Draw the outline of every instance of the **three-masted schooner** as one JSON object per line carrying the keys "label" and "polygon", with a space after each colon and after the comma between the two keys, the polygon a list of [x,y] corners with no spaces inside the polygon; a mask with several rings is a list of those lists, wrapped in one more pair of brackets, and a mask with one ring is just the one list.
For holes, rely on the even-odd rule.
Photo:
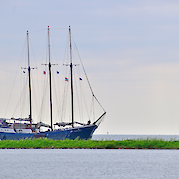
{"label": "three-masted schooner", "polygon": [[[87,123],[82,123],[78,121],[74,118],[74,98],[73,75],[73,66],[74,66],[72,58],[72,52],[71,33],[71,29],[69,25],[69,35],[70,43],[69,41],[70,63],[64,65],[69,66],[70,70],[70,84],[71,90],[70,94],[71,98],[71,122],[56,122],[54,125],[52,115],[53,115],[52,106],[52,82],[51,71],[50,48],[50,44],[49,25],[48,28],[48,41],[49,59],[49,63],[47,64],[49,72],[49,89],[50,95],[49,93],[50,99],[50,116],[51,120],[50,125],[45,123],[41,122],[34,123],[32,117],[32,110],[31,87],[31,69],[30,65],[29,54],[29,34],[27,30],[27,41],[28,55],[27,53],[28,59],[28,67],[25,69],[28,69],[29,96],[29,116],[26,118],[14,118],[8,119],[4,118],[0,118],[0,140],[16,140],[28,138],[37,138],[44,137],[56,140],[67,139],[87,139],[91,138],[94,132],[97,128],[103,119],[107,111],[104,110],[94,94],[90,85],[89,85],[93,98],[97,100],[103,111],[102,115],[96,119],[93,123],[87,118]],[[42,127],[48,129],[44,131],[41,130]],[[57,128],[53,129],[53,125],[57,126]]]}

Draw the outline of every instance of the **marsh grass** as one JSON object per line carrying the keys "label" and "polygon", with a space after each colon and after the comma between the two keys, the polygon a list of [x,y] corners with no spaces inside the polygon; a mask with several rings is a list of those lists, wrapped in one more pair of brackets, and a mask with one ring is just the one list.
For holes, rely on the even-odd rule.
{"label": "marsh grass", "polygon": [[179,149],[179,141],[177,140],[173,140],[167,141],[156,139],[150,139],[124,140],[115,141],[113,140],[99,140],[101,141],[93,140],[77,140],[79,139],[73,140],[55,140],[44,138],[40,139],[36,139],[30,140],[32,139],[14,140],[4,140],[0,141],[0,149]]}

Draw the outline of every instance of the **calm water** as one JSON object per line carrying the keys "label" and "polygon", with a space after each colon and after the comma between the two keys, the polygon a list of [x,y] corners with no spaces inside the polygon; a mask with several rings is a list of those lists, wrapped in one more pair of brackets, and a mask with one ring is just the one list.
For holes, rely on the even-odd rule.
{"label": "calm water", "polygon": [[96,140],[119,140],[134,139],[145,139],[150,138],[148,139],[152,139],[156,138],[154,139],[170,140],[179,140],[179,135],[93,135],[93,138],[91,139]]}
{"label": "calm water", "polygon": [[2,149],[0,152],[0,169],[1,167],[0,178],[3,179],[14,179],[18,178],[23,179],[49,179],[53,178],[74,179],[120,179],[118,178],[127,179],[165,179],[175,179],[179,178],[179,172],[178,168],[179,164],[179,150],[141,150],[103,149]]}

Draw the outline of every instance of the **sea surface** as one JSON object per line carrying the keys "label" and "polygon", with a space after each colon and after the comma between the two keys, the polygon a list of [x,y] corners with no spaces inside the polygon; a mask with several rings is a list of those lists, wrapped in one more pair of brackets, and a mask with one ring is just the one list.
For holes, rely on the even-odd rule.
{"label": "sea surface", "polygon": [[[179,164],[179,150],[163,150],[143,149],[145,150],[139,149],[0,149],[0,179],[70,179],[179,179],[179,172],[178,168]],[[106,139],[110,136],[110,140],[124,140],[126,136],[129,139],[135,137],[137,136],[127,136],[122,135],[118,136],[94,135],[95,140]],[[173,136],[167,137],[165,136],[164,140],[178,138]],[[144,136],[140,136],[140,138],[145,138]]]}
{"label": "sea surface", "polygon": [[107,134],[109,135],[93,135],[92,139],[95,140],[119,140],[134,139],[148,139],[146,138],[151,139],[160,139],[168,141],[171,140],[179,140],[179,135],[111,135]]}
{"label": "sea surface", "polygon": [[0,178],[3,179],[62,179],[133,179],[179,179],[179,172],[178,168],[179,164],[179,150],[144,150],[110,149],[2,149],[0,152],[0,163],[1,167]]}

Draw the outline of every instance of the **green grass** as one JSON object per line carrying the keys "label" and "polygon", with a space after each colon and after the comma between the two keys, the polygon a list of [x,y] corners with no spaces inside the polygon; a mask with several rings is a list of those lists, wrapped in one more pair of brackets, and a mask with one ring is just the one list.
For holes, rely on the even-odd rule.
{"label": "green grass", "polygon": [[0,141],[0,149],[50,149],[54,148],[59,149],[179,149],[179,141],[175,140],[167,141],[155,139],[147,139],[127,140],[120,141],[108,140],[102,140],[98,141],[94,140],[54,140],[43,138],[41,139],[36,139],[30,140],[32,139],[14,140],[4,140]]}

